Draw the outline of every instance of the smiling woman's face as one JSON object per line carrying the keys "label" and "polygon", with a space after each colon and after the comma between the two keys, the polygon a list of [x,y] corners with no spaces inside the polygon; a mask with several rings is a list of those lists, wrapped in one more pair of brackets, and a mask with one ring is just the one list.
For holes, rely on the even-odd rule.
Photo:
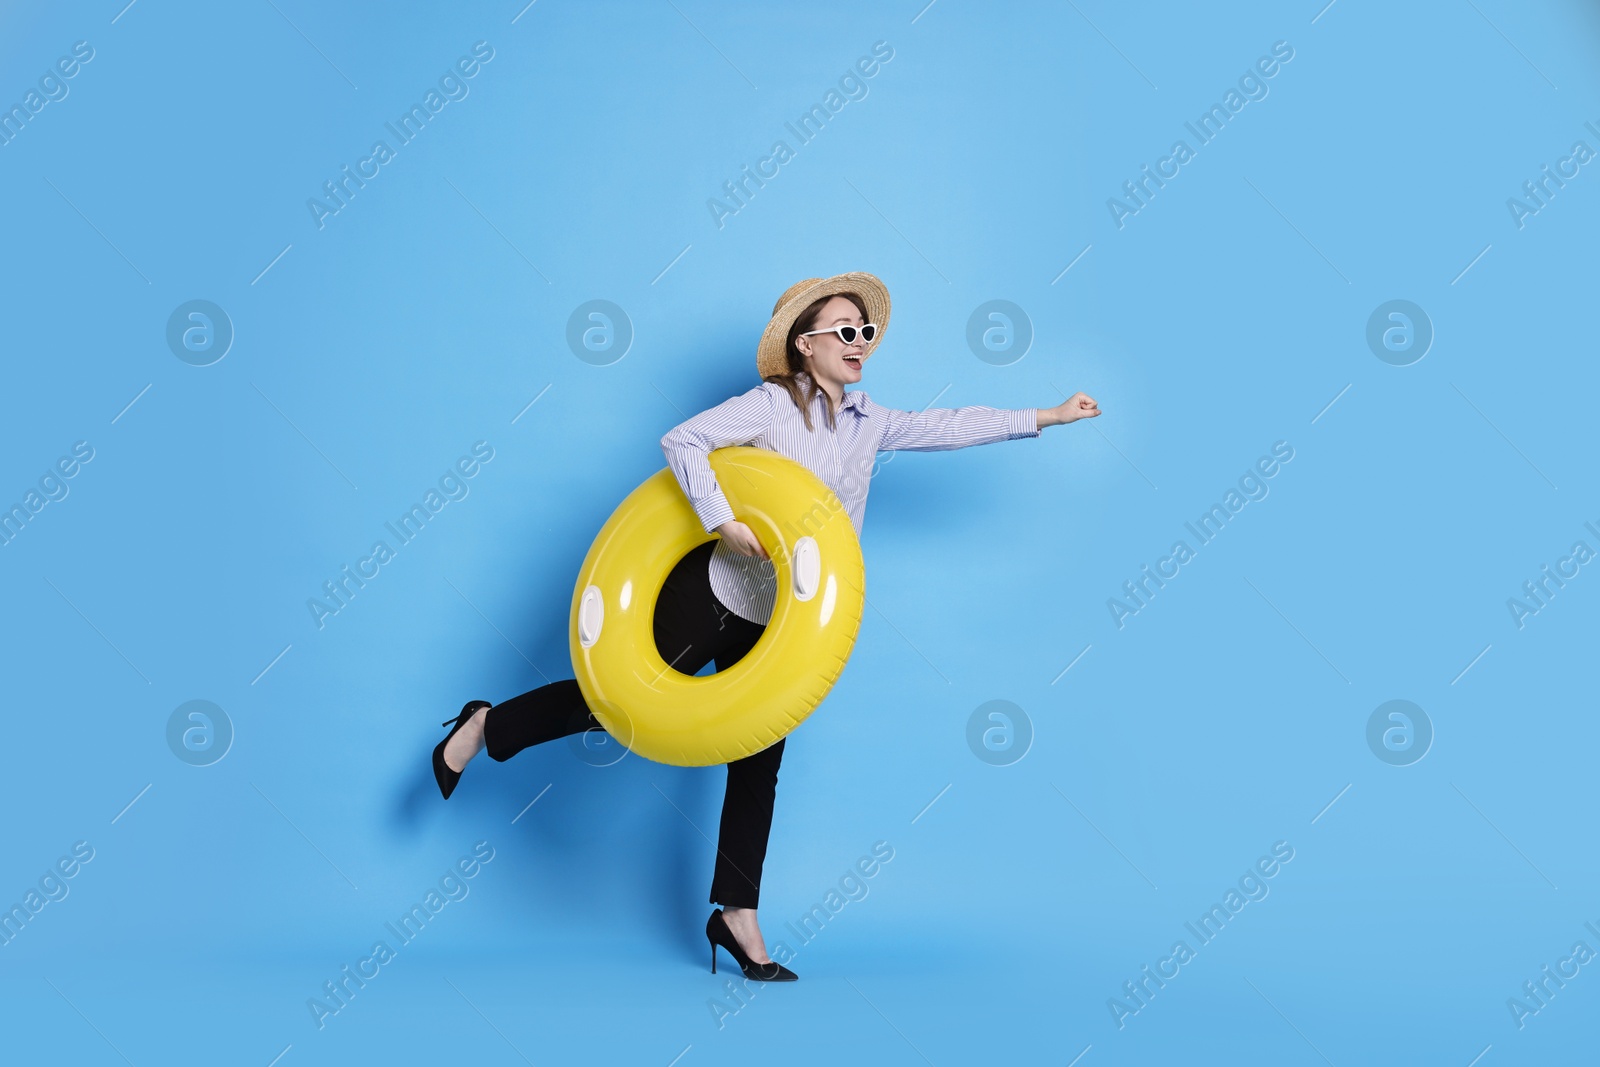
{"label": "smiling woman's face", "polygon": [[[798,350],[805,356],[807,369],[818,384],[831,383],[839,387],[862,380],[862,363],[868,358],[867,345],[858,337],[852,344],[845,344],[837,333],[820,333],[797,338],[795,343]],[[843,325],[861,326],[865,323],[860,311],[852,301],[843,296],[835,296],[824,305],[810,329],[824,330]]]}

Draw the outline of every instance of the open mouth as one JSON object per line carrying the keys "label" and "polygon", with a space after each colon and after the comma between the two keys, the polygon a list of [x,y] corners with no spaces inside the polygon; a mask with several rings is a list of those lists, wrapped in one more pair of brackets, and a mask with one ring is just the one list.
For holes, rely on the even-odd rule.
{"label": "open mouth", "polygon": [[854,364],[859,366],[862,358],[858,356],[845,355],[841,357],[845,362]]}

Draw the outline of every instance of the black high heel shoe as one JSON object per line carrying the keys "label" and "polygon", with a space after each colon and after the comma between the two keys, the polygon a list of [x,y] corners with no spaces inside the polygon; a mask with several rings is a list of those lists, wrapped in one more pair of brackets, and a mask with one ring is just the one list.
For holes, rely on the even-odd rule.
{"label": "black high heel shoe", "polygon": [[450,770],[444,759],[444,750],[449,741],[456,733],[479,709],[493,707],[488,701],[474,700],[467,703],[457,717],[452,720],[446,720],[440,725],[447,726],[454,724],[449,732],[433,751],[433,769],[437,783],[445,800],[450,797],[460,778],[461,772]]}
{"label": "black high heel shoe", "polygon": [[719,945],[728,951],[740,966],[746,978],[761,981],[792,981],[798,979],[796,974],[777,962],[755,963],[740,946],[727,924],[722,910],[718,909],[708,918],[706,933],[711,944],[712,962],[712,973],[716,974],[716,949]]}

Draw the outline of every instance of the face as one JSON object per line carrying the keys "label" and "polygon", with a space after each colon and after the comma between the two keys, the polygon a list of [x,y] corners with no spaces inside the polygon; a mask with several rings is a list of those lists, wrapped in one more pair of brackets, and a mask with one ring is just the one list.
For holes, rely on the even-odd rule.
{"label": "face", "polygon": [[[863,364],[868,357],[868,346],[857,336],[856,342],[846,345],[836,333],[822,333],[796,338],[796,346],[805,358],[807,369],[818,383],[830,382],[841,387],[861,380]],[[825,304],[810,329],[820,330],[842,325],[862,326],[865,321],[855,304],[843,296],[835,296]]]}

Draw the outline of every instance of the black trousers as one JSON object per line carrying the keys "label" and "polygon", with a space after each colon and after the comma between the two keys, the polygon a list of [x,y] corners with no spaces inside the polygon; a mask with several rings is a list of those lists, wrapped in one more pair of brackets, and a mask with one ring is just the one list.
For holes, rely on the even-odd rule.
{"label": "black trousers", "polygon": [[[737,662],[752,649],[766,627],[729,612],[712,593],[707,570],[716,541],[709,541],[693,550],[676,565],[664,583],[653,621],[655,639],[662,658],[680,672],[693,675],[713,660],[720,672]],[[709,902],[731,907],[757,908],[760,882],[772,822],[777,776],[786,738],[758,753],[727,764],[727,780]],[[587,706],[575,679],[551,683],[492,707],[485,715],[485,751],[496,761],[506,761],[526,747],[601,727]]]}

